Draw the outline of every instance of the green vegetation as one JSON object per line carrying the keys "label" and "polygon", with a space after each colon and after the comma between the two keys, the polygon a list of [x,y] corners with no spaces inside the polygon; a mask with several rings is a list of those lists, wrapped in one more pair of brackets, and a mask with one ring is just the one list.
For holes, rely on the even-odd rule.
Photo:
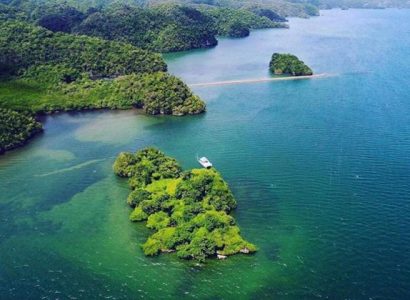
{"label": "green vegetation", "polygon": [[[135,74],[120,76],[111,80],[91,80],[87,74],[79,74],[72,68],[62,65],[42,65],[28,69],[21,78],[0,82],[0,98],[3,107],[22,110],[29,110],[36,113],[48,113],[56,111],[76,111],[86,109],[100,109],[104,108],[119,109],[142,108],[147,114],[170,114],[175,115],[196,114],[205,111],[205,103],[194,95],[182,81],[172,75],[162,72]],[[71,82],[72,78],[76,80]]]}
{"label": "green vegetation", "polygon": [[[108,40],[122,41],[143,49],[160,52],[168,52],[211,47],[217,44],[216,35],[235,37],[243,37],[249,35],[249,31],[253,29],[287,27],[286,20],[272,10],[255,6],[243,8],[235,8],[201,5],[197,3],[169,4],[160,4],[153,7],[145,7],[129,4],[129,1],[121,1],[98,8],[91,7],[82,11],[65,3],[35,2],[22,0],[19,4],[12,2],[30,22],[37,24],[54,32],[61,32],[99,37]],[[5,5],[4,19],[21,19],[17,14],[17,10],[11,6],[7,9]],[[0,6],[0,19],[2,15]]]}
{"label": "green vegetation", "polygon": [[[306,0],[172,0],[175,2],[180,3],[185,5],[189,4],[194,5],[206,5],[215,7],[219,7],[237,9],[246,9],[251,10],[255,8],[267,9],[272,11],[276,14],[283,17],[287,16],[298,17],[307,17],[315,15],[319,15],[319,9],[312,3],[316,0]],[[150,4],[159,4],[169,1],[167,0],[146,0]]]}
{"label": "green vegetation", "polygon": [[[0,82],[0,94],[1,106],[11,109],[28,110],[37,113],[67,110],[73,110],[107,108],[115,109],[142,108],[149,114],[171,114],[175,115],[194,114],[204,111],[205,105],[198,97],[194,96],[187,86],[179,79],[162,71],[166,70],[166,65],[160,56],[134,47],[128,44],[109,42],[96,38],[81,36],[75,36],[59,33],[53,33],[45,29],[20,22],[11,21],[0,24],[0,51],[5,54],[0,59],[1,70],[3,74],[20,74],[18,78],[10,77]],[[113,79],[100,78],[108,76]]]}
{"label": "green vegetation", "polygon": [[35,120],[32,116],[14,111],[2,108],[0,108],[0,154],[6,151],[22,145],[30,138],[34,135],[42,130],[41,124]]}
{"label": "green vegetation", "polygon": [[51,1],[45,0],[0,0],[2,2],[21,9],[28,13],[32,18],[37,19],[40,15],[48,14],[58,12],[58,10],[48,8],[51,6],[70,6],[86,14],[90,10],[100,10],[115,5],[123,5],[145,7],[154,7],[159,5],[172,3],[187,6],[191,6],[206,5],[216,7],[224,7],[238,9],[238,8],[249,9],[257,8],[268,9],[273,11],[280,16],[306,17],[312,15],[318,15],[318,5],[328,1],[356,1],[360,2],[383,1],[398,2],[403,0],[175,0],[171,1],[167,0],[55,0]]}
{"label": "green vegetation", "polygon": [[295,76],[301,76],[312,75],[313,71],[306,65],[294,55],[289,54],[285,54],[273,53],[269,66],[270,70],[275,74],[279,75],[284,74]]}
{"label": "green vegetation", "polygon": [[91,77],[103,77],[145,72],[166,71],[166,65],[160,55],[152,53],[139,49],[128,44],[105,41],[101,39],[84,36],[76,36],[60,33],[54,33],[38,26],[34,26],[18,21],[9,21],[0,23],[0,51],[2,54],[0,57],[0,74],[8,73],[17,74],[31,66],[47,63],[63,63],[72,68],[82,72],[89,72]]}
{"label": "green vegetation", "polygon": [[39,114],[60,111],[68,111],[105,108],[116,109],[142,108],[147,114],[164,114],[181,115],[202,113],[205,109],[205,104],[179,79],[165,72],[167,67],[160,55],[123,43],[103,40],[95,37],[79,36],[61,33],[54,33],[43,28],[20,21],[6,21],[0,23],[0,102],[0,107],[19,111]]}
{"label": "green vegetation", "polygon": [[207,7],[200,10],[207,14],[214,19],[216,28],[218,35],[224,36],[235,37],[244,37],[249,35],[251,29],[274,28],[283,28],[288,26],[283,23],[274,22],[265,16],[261,16],[249,10],[242,9],[220,8],[211,8]]}
{"label": "green vegetation", "polygon": [[239,228],[235,225],[235,221],[229,214],[236,206],[236,202],[228,186],[219,173],[214,169],[195,169],[184,172],[176,161],[154,148],[146,148],[135,153],[120,153],[112,167],[118,176],[129,178],[129,183],[132,190],[128,197],[127,202],[133,209],[130,217],[130,221],[147,221],[146,226],[152,230],[152,234],[142,246],[144,253],[149,256],[156,255],[162,252],[176,252],[177,256],[181,258],[203,261],[208,257],[221,257],[240,253],[251,253],[256,251],[256,247],[241,237]]}
{"label": "green vegetation", "polygon": [[186,50],[196,48],[203,48],[215,46],[217,43],[215,36],[216,32],[214,28],[212,19],[194,8],[175,5],[163,5],[152,8],[145,9],[130,6],[116,5],[90,15],[72,31],[76,33],[97,36],[111,40],[120,40],[125,41],[142,48],[160,52],[166,52]]}
{"label": "green vegetation", "polygon": [[11,6],[10,6],[0,3],[0,21],[3,22],[9,20],[22,20],[26,19],[26,14],[15,8]]}

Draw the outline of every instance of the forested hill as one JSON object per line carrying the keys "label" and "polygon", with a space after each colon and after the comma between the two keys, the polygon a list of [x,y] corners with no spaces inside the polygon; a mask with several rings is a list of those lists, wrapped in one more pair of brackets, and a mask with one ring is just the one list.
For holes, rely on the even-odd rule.
{"label": "forested hill", "polygon": [[147,7],[128,5],[121,1],[105,7],[99,8],[90,7],[84,10],[65,4],[56,4],[52,2],[44,2],[38,3],[28,0],[21,0],[19,4],[12,2],[8,6],[4,5],[0,8],[0,18],[4,20],[11,19],[24,20],[44,27],[54,32],[61,32],[99,37],[108,40],[124,41],[140,48],[158,52],[168,52],[211,47],[217,44],[216,36],[246,37],[252,29],[286,27],[285,19],[272,10],[258,7],[238,8],[226,8],[204,5],[194,5],[164,4]]}
{"label": "forested hill", "polygon": [[106,41],[101,39],[83,36],[76,36],[60,33],[54,33],[43,28],[18,21],[7,21],[0,24],[0,49],[2,54],[0,57],[0,73],[18,74],[32,65],[50,63],[63,63],[81,72],[87,72],[93,77],[100,77],[115,76],[136,73],[140,73],[162,71],[166,71],[166,65],[161,56],[144,50],[139,49],[128,44]]}
{"label": "forested hill", "polygon": [[318,11],[314,4],[314,0],[246,0],[52,0],[0,0],[0,3],[10,4],[14,6],[18,6],[34,13],[40,9],[38,8],[51,3],[59,5],[63,4],[69,6],[70,6],[85,12],[90,8],[94,8],[99,9],[118,4],[125,5],[145,7],[151,7],[163,4],[201,5],[207,5],[216,7],[241,8],[249,9],[257,7],[259,8],[270,9],[282,16],[298,16],[300,17],[312,15],[317,15]]}
{"label": "forested hill", "polygon": [[406,0],[299,0],[305,2],[312,4],[321,9],[342,8],[371,8],[369,9],[376,8],[410,8],[410,1]]}
{"label": "forested hill", "polygon": [[[89,15],[71,31],[78,34],[84,34],[96,36],[111,40],[124,40],[136,46],[154,51],[165,52],[211,47],[217,45],[216,35],[217,33],[212,18],[194,8],[174,5],[163,5],[159,6],[154,9],[144,9],[132,6],[116,5]],[[40,25],[45,25],[45,18],[40,19]]]}
{"label": "forested hill", "polygon": [[[208,6],[187,6],[172,4],[165,4],[147,8],[126,5],[121,2],[102,8],[88,8],[85,12],[65,4],[58,4],[47,2],[40,4],[22,0],[19,5],[0,6],[0,19],[4,20],[11,19],[24,20],[41,26],[55,32],[62,32],[100,37],[107,40],[124,41],[140,48],[158,52],[168,52],[211,47],[217,44],[216,35],[236,37],[247,36],[252,29],[286,27],[285,19],[271,10],[255,8],[249,9],[238,9],[220,8]],[[243,33],[237,34],[239,28]]]}
{"label": "forested hill", "polygon": [[192,93],[188,87],[179,79],[165,72],[167,67],[162,57],[158,54],[137,48],[129,44],[115,41],[107,41],[96,37],[80,36],[58,32],[54,33],[44,28],[21,21],[7,21],[1,20],[0,25],[0,105],[1,112],[0,119],[0,152],[22,145],[40,129],[34,119],[24,117],[45,113],[64,111],[75,111],[87,109],[119,109],[142,108],[147,114],[164,114],[181,115],[202,113],[205,109],[205,103]]}

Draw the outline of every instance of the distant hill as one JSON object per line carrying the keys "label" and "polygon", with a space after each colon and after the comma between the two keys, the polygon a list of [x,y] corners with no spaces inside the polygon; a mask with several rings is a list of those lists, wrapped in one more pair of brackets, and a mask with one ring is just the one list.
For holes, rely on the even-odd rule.
{"label": "distant hill", "polygon": [[305,17],[318,14],[318,8],[311,3],[302,1],[300,2],[288,0],[0,0],[0,3],[22,8],[34,14],[38,11],[40,6],[54,4],[62,4],[74,7],[85,12],[90,8],[104,8],[109,6],[121,4],[145,7],[150,7],[162,4],[204,5],[209,5],[218,7],[237,8],[242,8],[251,9],[256,7],[261,8],[270,9],[282,17],[289,16],[294,16]]}
{"label": "distant hill", "polygon": [[294,0],[294,2],[303,3],[308,3],[313,5],[322,9],[337,8],[390,8],[394,7],[399,8],[410,8],[410,0]]}

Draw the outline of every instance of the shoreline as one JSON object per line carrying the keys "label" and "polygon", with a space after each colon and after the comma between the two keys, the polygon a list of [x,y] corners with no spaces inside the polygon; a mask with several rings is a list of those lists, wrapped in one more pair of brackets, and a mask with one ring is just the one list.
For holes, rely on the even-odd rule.
{"label": "shoreline", "polygon": [[293,76],[266,78],[247,79],[233,80],[221,81],[202,83],[196,83],[186,84],[190,87],[197,87],[218,86],[227,85],[244,84],[259,83],[263,82],[278,81],[300,80],[311,79],[315,79],[331,77],[336,76],[336,74],[321,73],[319,74],[299,76]]}

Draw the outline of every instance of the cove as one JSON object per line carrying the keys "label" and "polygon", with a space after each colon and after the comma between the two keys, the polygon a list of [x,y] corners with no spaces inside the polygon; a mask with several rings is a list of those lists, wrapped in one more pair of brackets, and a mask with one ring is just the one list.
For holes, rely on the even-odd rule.
{"label": "cove", "polygon": [[[305,61],[317,73],[339,74],[322,79],[192,87],[207,103],[207,114],[180,118],[144,116],[135,111],[89,112],[48,116],[45,122],[45,132],[25,147],[0,157],[0,299],[75,298],[81,299],[110,298],[197,298],[252,299],[261,298],[294,299],[307,298],[404,299],[409,297],[410,253],[410,107],[408,98],[410,77],[409,34],[410,10],[342,10],[322,11],[322,17],[308,19],[291,19],[289,30],[259,30],[244,39],[222,39],[216,48],[166,55],[170,71],[190,84],[267,77],[269,58],[273,52],[291,52]],[[125,201],[129,190],[125,181],[115,177],[110,167],[119,151],[132,151],[152,144],[177,159],[185,169],[197,167],[196,154],[207,156],[227,180],[238,202],[238,207],[233,214],[245,238],[258,246],[259,250],[254,256],[237,255],[224,261],[211,260],[202,266],[167,255],[152,258],[145,257],[139,245],[145,241],[150,232],[142,225],[128,222],[129,209]]]}

